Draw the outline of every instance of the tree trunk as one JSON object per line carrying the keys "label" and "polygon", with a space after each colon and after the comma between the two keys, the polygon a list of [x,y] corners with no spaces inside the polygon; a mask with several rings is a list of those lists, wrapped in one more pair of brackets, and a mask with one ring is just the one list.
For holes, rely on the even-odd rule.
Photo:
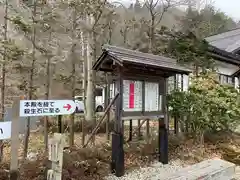
{"label": "tree trunk", "polygon": [[155,33],[155,17],[156,16],[152,15],[151,20],[150,32],[150,36],[149,49],[150,53],[153,53],[154,43],[155,37],[154,39]]}
{"label": "tree trunk", "polygon": [[[94,111],[93,103],[92,103],[94,99],[93,98],[94,95],[93,90],[93,72],[92,68],[93,64],[93,61],[90,55],[90,46],[91,32],[89,32],[87,36],[88,36],[87,41],[87,66],[88,70],[87,75],[87,85],[86,102],[86,121],[92,121],[93,119],[93,109]],[[89,17],[87,17],[87,23],[91,24],[91,21]]]}
{"label": "tree trunk", "polygon": [[[82,51],[83,65],[83,78],[82,87],[83,91],[82,95],[84,98],[83,97],[84,108],[84,112],[86,112],[86,97],[85,99],[86,95],[87,81],[87,55],[86,42],[85,33],[83,32],[81,32]],[[82,123],[82,145],[86,144],[85,143],[85,138],[86,134],[85,129],[85,118],[83,118]]]}
{"label": "tree trunk", "polygon": [[[47,54],[47,72],[46,85],[46,89],[45,96],[46,100],[48,100],[50,95],[50,90],[51,84],[50,86],[51,80],[51,58],[49,54]],[[48,125],[49,117],[47,116],[45,116],[44,123],[44,139],[45,147],[45,151],[47,151],[48,147]],[[52,37],[51,38],[52,34],[52,31],[51,33],[50,31],[49,36],[48,42],[50,42]]]}
{"label": "tree trunk", "polygon": [[[75,96],[76,86],[76,51],[76,38],[75,33],[77,24],[76,23],[76,8],[74,7],[72,14],[72,28],[71,37],[72,41],[71,54],[71,62],[72,66],[71,79],[72,98],[76,97]],[[71,148],[74,144],[74,123],[75,115],[73,114],[71,114],[70,119],[70,146]]]}
{"label": "tree trunk", "polygon": [[83,91],[83,96],[84,98],[83,97],[84,107],[84,112],[86,112],[86,99],[87,85],[88,69],[88,50],[86,38],[86,33],[82,32],[81,34],[82,48],[83,65],[83,85],[82,83]]}
{"label": "tree trunk", "polygon": [[199,136],[200,140],[200,144],[201,148],[200,149],[202,157],[203,156],[205,151],[204,147],[205,149],[204,142],[204,133],[202,130],[199,135],[200,137]]}
{"label": "tree trunk", "polygon": [[[6,72],[6,68],[7,54],[7,50],[5,46],[4,51],[2,67],[2,76],[1,93],[1,117],[2,121],[4,121],[5,105],[5,88]],[[7,21],[8,15],[8,0],[5,0],[5,9],[4,26],[4,43],[6,43],[8,39],[7,35],[8,29],[8,19]],[[3,141],[0,141],[0,162],[2,161],[3,157]]]}
{"label": "tree trunk", "polygon": [[[33,20],[33,31],[31,39],[32,45],[32,61],[30,73],[29,85],[28,96],[29,100],[32,100],[34,91],[33,82],[34,74],[36,59],[35,55],[36,51],[35,47],[36,35],[36,20],[35,22],[37,4],[37,0],[34,0],[33,3],[32,22]],[[28,117],[27,120],[25,135],[24,140],[24,159],[26,159],[28,151],[29,138],[30,132],[30,117]]]}
{"label": "tree trunk", "polygon": [[112,42],[112,25],[110,21],[109,26],[109,30],[108,37],[109,35],[108,40],[108,44],[111,44]]}
{"label": "tree trunk", "polygon": [[128,45],[127,44],[127,28],[124,29],[123,40],[124,46]]}

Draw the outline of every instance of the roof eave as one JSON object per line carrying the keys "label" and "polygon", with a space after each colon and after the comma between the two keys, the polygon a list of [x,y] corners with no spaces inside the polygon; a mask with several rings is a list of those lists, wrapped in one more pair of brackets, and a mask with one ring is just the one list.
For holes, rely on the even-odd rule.
{"label": "roof eave", "polygon": [[234,54],[220,49],[214,46],[210,45],[209,44],[208,53],[209,55],[213,57],[218,58],[223,61],[227,63],[233,64],[236,65],[240,65],[240,57],[239,57]]}
{"label": "roof eave", "polygon": [[147,64],[149,65],[146,65],[141,63],[126,61],[122,62],[126,64],[131,64],[141,66],[145,65],[146,67],[150,67],[155,69],[158,70],[166,71],[170,71],[176,74],[184,74],[188,75],[188,74],[192,73],[192,70],[185,68],[178,68],[178,69],[176,68],[164,67]]}
{"label": "roof eave", "polygon": [[101,55],[94,64],[92,68],[94,70],[98,71],[100,67],[100,66],[106,57],[107,56],[107,52],[105,51],[103,51],[103,53]]}

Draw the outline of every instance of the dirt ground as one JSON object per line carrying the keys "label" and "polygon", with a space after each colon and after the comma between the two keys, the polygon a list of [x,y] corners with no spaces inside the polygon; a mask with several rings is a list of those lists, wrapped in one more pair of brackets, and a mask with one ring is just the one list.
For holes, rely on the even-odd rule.
{"label": "dirt ground", "polygon": [[[81,148],[81,133],[75,133],[75,141],[76,147],[65,150],[64,157],[63,180],[94,180],[92,179],[100,180],[110,173],[111,151],[111,144],[106,139],[106,134],[98,134],[96,137],[96,145],[94,146],[90,144],[88,148]],[[209,158],[218,157],[222,158],[240,165],[239,151],[240,149],[240,136],[236,135],[220,133],[222,134],[211,135],[205,138],[204,148],[202,148],[191,139],[192,138],[169,136],[169,151],[170,159],[180,159],[187,164],[193,164]],[[43,180],[45,169],[47,162],[47,157],[44,153],[44,148],[43,135],[37,132],[35,133],[31,133],[29,148],[29,159],[20,165],[21,180]],[[124,147],[125,151],[125,163],[126,171],[131,171],[132,169],[148,165],[157,159],[156,151],[157,145],[157,139],[152,138],[147,141],[144,138],[140,141],[136,141],[131,143],[126,143]],[[7,142],[4,149],[4,161],[0,165],[0,180],[4,180],[8,179],[8,174],[10,158],[10,148]],[[23,155],[22,144],[19,150],[19,159],[22,163],[21,159]]]}

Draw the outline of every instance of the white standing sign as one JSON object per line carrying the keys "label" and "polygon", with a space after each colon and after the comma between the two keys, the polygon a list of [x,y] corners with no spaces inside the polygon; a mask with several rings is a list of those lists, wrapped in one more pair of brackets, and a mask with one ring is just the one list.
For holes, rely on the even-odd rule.
{"label": "white standing sign", "polygon": [[11,126],[12,122],[0,122],[0,140],[9,139],[11,138]]}
{"label": "white standing sign", "polygon": [[42,116],[46,116],[63,115],[68,115],[74,113],[76,109],[76,105],[74,101],[70,100],[21,100],[20,103],[20,117]]}

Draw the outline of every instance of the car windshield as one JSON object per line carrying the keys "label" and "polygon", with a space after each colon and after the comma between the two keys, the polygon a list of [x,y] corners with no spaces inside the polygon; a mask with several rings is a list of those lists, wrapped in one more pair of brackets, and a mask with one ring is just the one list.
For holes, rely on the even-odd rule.
{"label": "car windshield", "polygon": [[76,99],[75,100],[79,101],[83,101],[83,97],[82,96],[78,96],[74,98]]}

